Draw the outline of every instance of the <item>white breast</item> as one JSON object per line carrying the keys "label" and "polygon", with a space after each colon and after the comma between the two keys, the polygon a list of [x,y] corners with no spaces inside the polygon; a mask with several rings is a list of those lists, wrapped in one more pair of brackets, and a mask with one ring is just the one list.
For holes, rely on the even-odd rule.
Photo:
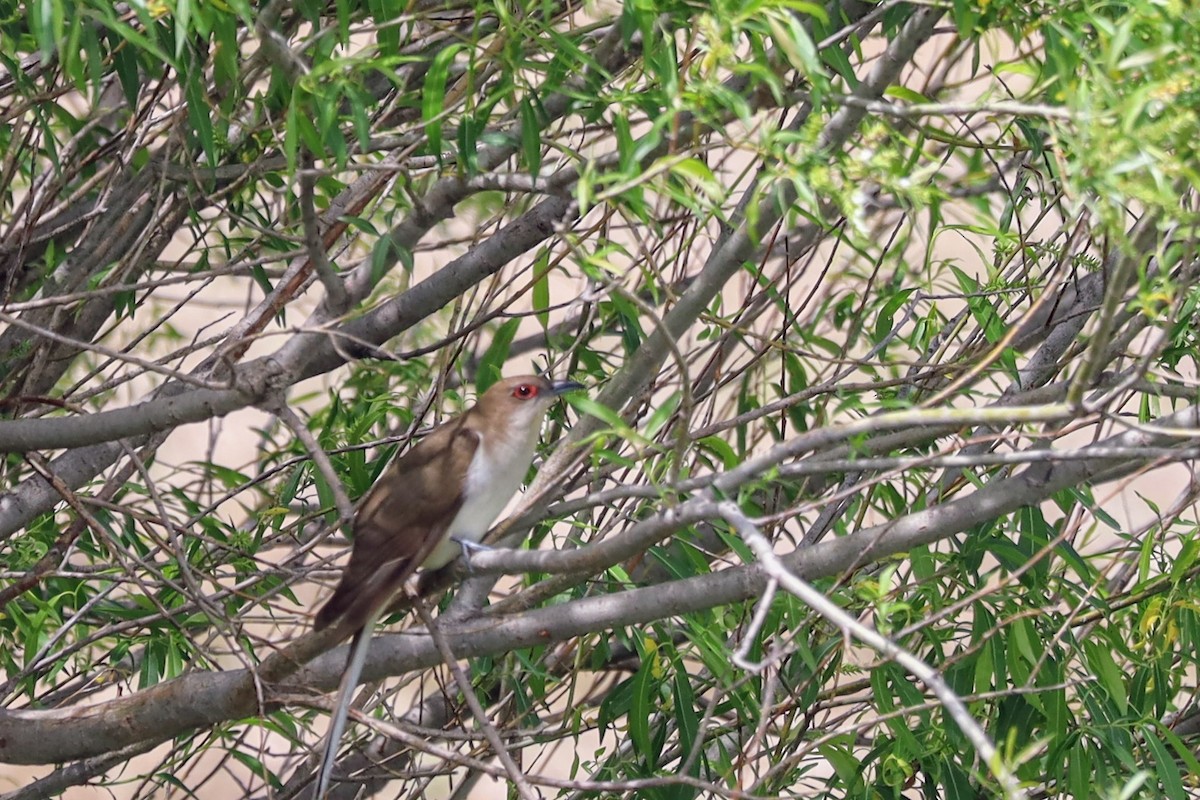
{"label": "white breast", "polygon": [[491,448],[483,441],[477,449],[467,474],[465,491],[466,499],[449,528],[448,534],[421,565],[427,569],[436,569],[448,563],[460,554],[461,548],[451,538],[473,542],[480,541],[520,486],[534,454],[538,432],[536,426],[526,440],[492,442]]}

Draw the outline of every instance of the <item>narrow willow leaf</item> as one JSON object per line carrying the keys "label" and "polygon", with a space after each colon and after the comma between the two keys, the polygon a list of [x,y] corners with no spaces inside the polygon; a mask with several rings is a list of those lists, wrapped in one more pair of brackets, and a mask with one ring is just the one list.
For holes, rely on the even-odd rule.
{"label": "narrow willow leaf", "polygon": [[45,62],[52,59],[57,50],[57,44],[61,37],[64,17],[61,0],[39,0],[34,8],[34,12],[30,16],[31,27],[38,44],[41,57]]}
{"label": "narrow willow leaf", "polygon": [[1120,713],[1125,713],[1128,708],[1128,701],[1124,679],[1124,674],[1114,659],[1112,653],[1109,648],[1095,641],[1088,641],[1085,645],[1089,665],[1108,697],[1115,705]]}
{"label": "narrow willow leaf", "polygon": [[203,71],[188,69],[184,79],[184,86],[188,119],[191,125],[191,132],[198,140],[210,165],[217,164],[217,149],[210,115],[211,110],[204,81]]}
{"label": "narrow willow leaf", "polygon": [[175,57],[181,60],[187,45],[189,36],[193,6],[191,0],[175,0],[174,19]]}
{"label": "narrow willow leaf", "polygon": [[532,307],[541,326],[546,330],[549,326],[550,288],[550,271],[548,267],[549,251],[543,249],[534,266],[534,270],[537,276],[532,288]]}
{"label": "narrow willow leaf", "polygon": [[884,92],[885,96],[896,98],[914,104],[926,104],[931,101],[920,93],[908,87],[902,85],[894,84],[887,88]]}
{"label": "narrow willow leaf", "polygon": [[1154,773],[1162,787],[1166,797],[1172,800],[1185,800],[1188,796],[1184,788],[1182,777],[1174,757],[1158,736],[1152,726],[1147,725],[1142,728],[1146,744],[1154,756],[1153,763]]}
{"label": "narrow willow leaf", "polygon": [[656,709],[652,699],[657,690],[658,683],[652,677],[651,665],[655,656],[651,653],[643,658],[641,667],[635,675],[633,680],[630,710],[627,719],[630,737],[639,752],[645,760],[648,769],[654,770],[657,765],[650,730],[650,719]]}
{"label": "narrow willow leaf", "polygon": [[457,127],[457,139],[458,161],[461,174],[469,176],[478,174],[478,143],[479,123],[473,115],[468,115],[461,118]]}
{"label": "narrow willow leaf", "polygon": [[519,105],[519,109],[521,121],[521,134],[522,150],[526,167],[531,177],[536,179],[540,172],[542,148],[540,132],[541,127],[536,110],[528,98],[523,98]]}
{"label": "narrow willow leaf", "polygon": [[481,394],[502,377],[502,368],[508,357],[510,347],[520,323],[520,319],[514,318],[503,323],[492,337],[491,342],[481,357],[477,371],[477,389]]}
{"label": "narrow willow leaf", "polygon": [[396,243],[390,235],[385,235],[376,242],[371,254],[371,280],[373,285],[378,283],[398,260],[405,270],[411,272],[414,264],[412,252]]}
{"label": "narrow willow leaf", "polygon": [[455,43],[444,46],[434,57],[426,74],[422,94],[422,118],[424,122],[429,154],[442,159],[442,113],[444,109],[446,87],[449,69],[456,55],[466,47],[461,44]]}
{"label": "narrow willow leaf", "polygon": [[298,119],[300,115],[298,93],[293,91],[286,115],[284,137],[284,151],[286,159],[288,172],[294,175],[297,169],[300,138]]}

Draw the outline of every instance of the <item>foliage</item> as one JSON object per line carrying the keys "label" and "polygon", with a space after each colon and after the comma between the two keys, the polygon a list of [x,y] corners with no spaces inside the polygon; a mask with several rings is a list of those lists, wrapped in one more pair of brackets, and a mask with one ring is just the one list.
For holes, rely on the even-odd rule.
{"label": "foliage", "polygon": [[[256,677],[283,643],[301,638],[344,553],[339,501],[363,494],[394,452],[504,374],[544,370],[588,383],[590,394],[552,412],[535,486],[507,541],[569,557],[530,569],[483,569],[439,599],[447,642],[463,659],[488,719],[474,719],[428,635],[383,638],[370,663],[386,679],[366,695],[340,770],[364,796],[416,797],[506,774],[479,731],[494,725],[542,797],[1197,798],[1200,531],[1196,522],[1196,199],[1200,106],[1200,10],[1181,0],[1049,3],[983,0],[927,4],[769,0],[435,3],[384,0],[0,2],[0,446],[6,494],[0,496],[0,762],[43,765],[19,797],[49,797],[86,782],[138,797],[303,796],[343,652]],[[798,596],[798,579],[850,614],[850,622]],[[945,681],[916,680],[907,653]],[[854,618],[891,643],[872,650]],[[755,547],[767,535],[783,567]],[[398,613],[392,630],[423,627]]]}

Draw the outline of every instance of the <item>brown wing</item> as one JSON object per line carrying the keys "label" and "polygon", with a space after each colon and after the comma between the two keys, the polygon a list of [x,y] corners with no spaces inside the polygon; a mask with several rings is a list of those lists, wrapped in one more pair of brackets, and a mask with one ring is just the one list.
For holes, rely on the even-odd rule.
{"label": "brown wing", "polygon": [[433,431],[401,457],[392,462],[360,502],[353,522],[354,542],[350,560],[335,592],[317,613],[313,627],[319,630],[343,618],[348,631],[362,626],[378,608],[387,603],[438,544],[464,501],[462,491],[448,491],[448,487],[462,487],[479,442],[479,435],[464,424],[466,417],[461,417]]}

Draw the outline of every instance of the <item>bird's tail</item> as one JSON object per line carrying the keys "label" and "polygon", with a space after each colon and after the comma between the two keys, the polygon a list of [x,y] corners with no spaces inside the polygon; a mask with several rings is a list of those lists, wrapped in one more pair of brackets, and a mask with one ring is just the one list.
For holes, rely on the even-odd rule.
{"label": "bird's tail", "polygon": [[324,745],[324,749],[317,777],[312,800],[324,800],[328,791],[333,768],[335,764],[341,738],[346,726],[350,705],[364,665],[373,629],[378,616],[376,611],[353,637],[350,651],[339,686]]}

